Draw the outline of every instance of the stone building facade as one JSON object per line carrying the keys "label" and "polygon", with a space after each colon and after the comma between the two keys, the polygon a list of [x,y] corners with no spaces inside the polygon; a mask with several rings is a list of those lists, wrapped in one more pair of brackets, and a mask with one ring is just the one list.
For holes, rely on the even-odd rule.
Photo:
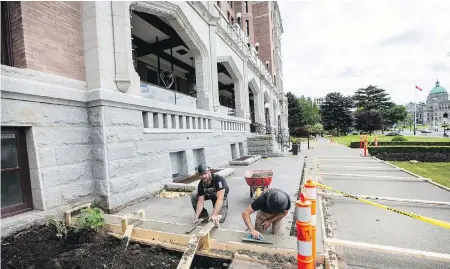
{"label": "stone building facade", "polygon": [[[254,45],[256,37],[249,38],[237,23],[232,24],[216,2],[197,1],[181,2],[2,2],[2,64],[1,68],[2,136],[2,218],[31,210],[46,210],[88,201],[97,201],[105,208],[113,211],[160,190],[165,183],[175,181],[194,174],[196,165],[203,161],[214,167],[223,167],[231,160],[247,154],[247,139],[262,133],[288,134],[287,117],[287,101],[282,87],[280,43],[275,41],[269,46],[276,48],[274,64],[266,65]],[[282,32],[280,15],[276,3],[264,2],[273,9],[272,16],[276,19],[275,36],[278,40]],[[250,2],[250,11],[260,2]]]}
{"label": "stone building facade", "polygon": [[426,101],[418,104],[416,109],[417,109],[417,123],[427,124],[434,128],[440,127],[445,120],[449,124],[450,104],[449,96],[445,88],[441,87],[439,81],[436,80],[435,87],[431,89]]}

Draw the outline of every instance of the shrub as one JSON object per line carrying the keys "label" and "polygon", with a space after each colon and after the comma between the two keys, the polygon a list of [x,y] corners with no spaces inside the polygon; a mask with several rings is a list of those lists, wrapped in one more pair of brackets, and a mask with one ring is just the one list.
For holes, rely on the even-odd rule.
{"label": "shrub", "polygon": [[398,146],[387,146],[385,147],[369,147],[368,150],[369,154],[383,160],[392,161],[404,161],[415,160],[423,162],[450,162],[450,146],[404,146],[406,147]]}
{"label": "shrub", "polygon": [[292,136],[297,137],[307,137],[311,134],[310,133],[305,127],[299,127],[295,128],[292,132]]}
{"label": "shrub", "polygon": [[299,144],[304,140],[302,138],[298,138],[292,137],[290,141],[294,144]]}
{"label": "shrub", "polygon": [[401,134],[395,132],[391,132],[391,133],[386,134],[386,136],[401,136]]}
{"label": "shrub", "polygon": [[395,142],[406,141],[408,140],[404,137],[402,136],[396,136],[394,137],[393,137],[391,141]]}
{"label": "shrub", "polygon": [[77,229],[75,230],[79,230],[87,228],[93,229],[96,231],[98,231],[103,227],[104,223],[104,212],[99,208],[87,208],[80,211],[81,213],[77,219]]}

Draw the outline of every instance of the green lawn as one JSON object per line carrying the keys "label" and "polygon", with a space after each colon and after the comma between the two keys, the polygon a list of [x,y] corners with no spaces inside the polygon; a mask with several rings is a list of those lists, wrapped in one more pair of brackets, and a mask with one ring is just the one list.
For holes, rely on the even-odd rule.
{"label": "green lawn", "polygon": [[[450,138],[425,137],[427,136],[402,136],[404,137],[409,141],[417,141],[444,142],[450,142]],[[336,142],[349,146],[351,142],[355,141],[359,142],[360,140],[360,136],[358,135],[347,135],[349,136],[333,137],[333,141]],[[392,140],[393,136],[378,135],[378,140],[379,142],[384,141],[382,142],[387,142]],[[371,135],[373,136],[368,136],[368,140],[369,142],[373,140],[375,136],[376,135]]]}
{"label": "green lawn", "polygon": [[404,162],[388,161],[392,164],[424,177],[434,179],[432,180],[436,182],[448,187],[450,187],[450,162],[440,162],[434,163],[426,162],[428,163],[421,162],[414,164],[408,162]]}

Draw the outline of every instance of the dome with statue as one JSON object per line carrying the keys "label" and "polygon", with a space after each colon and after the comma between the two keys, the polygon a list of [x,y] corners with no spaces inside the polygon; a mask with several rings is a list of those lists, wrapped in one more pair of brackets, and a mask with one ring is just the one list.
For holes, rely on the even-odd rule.
{"label": "dome with statue", "polygon": [[426,102],[419,103],[417,108],[418,118],[418,122],[422,124],[429,124],[434,129],[441,123],[444,121],[448,121],[450,113],[450,104],[449,97],[448,93],[445,88],[440,86],[440,82],[437,80],[435,83],[435,87],[432,88],[429,93]]}
{"label": "dome with statue", "polygon": [[430,95],[432,94],[447,93],[446,89],[440,86],[440,85],[439,81],[436,81],[436,83],[435,87],[431,89],[430,94]]}

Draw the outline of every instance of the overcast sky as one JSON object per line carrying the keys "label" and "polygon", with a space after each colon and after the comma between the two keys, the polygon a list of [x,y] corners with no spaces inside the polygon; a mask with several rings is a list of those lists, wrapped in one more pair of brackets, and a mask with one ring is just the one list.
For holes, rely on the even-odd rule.
{"label": "overcast sky", "polygon": [[337,91],[347,95],[353,94],[358,89],[372,84],[386,89],[394,101],[402,104],[413,100],[414,82],[424,90],[416,95],[417,100],[425,100],[437,77],[450,94],[450,0],[306,0],[304,1],[279,1],[284,31],[282,38],[283,71],[284,89],[286,93],[290,91],[298,96],[323,97],[329,92]]}

